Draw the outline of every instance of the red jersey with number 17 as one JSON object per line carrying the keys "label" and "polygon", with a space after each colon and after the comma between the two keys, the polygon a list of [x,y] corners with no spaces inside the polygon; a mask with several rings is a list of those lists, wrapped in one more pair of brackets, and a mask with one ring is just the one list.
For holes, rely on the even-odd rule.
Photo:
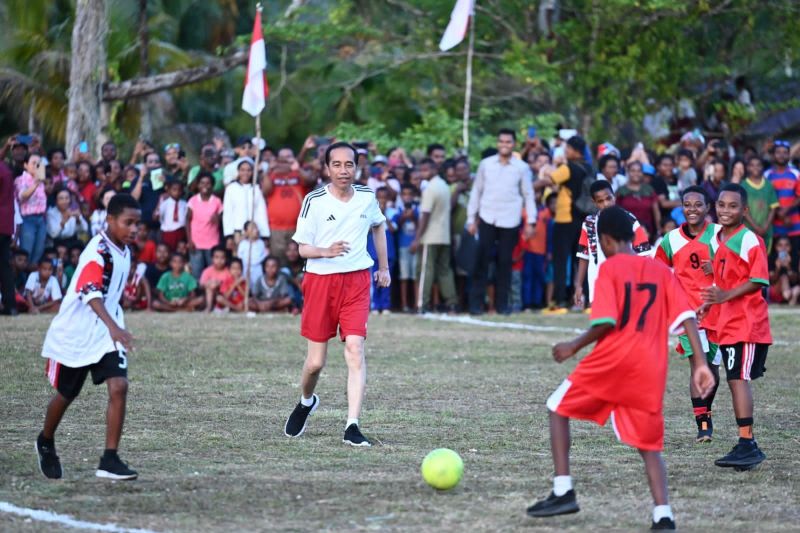
{"label": "red jersey with number 17", "polygon": [[[714,260],[714,272],[716,285],[726,291],[737,287],[748,281],[769,287],[769,273],[764,241],[757,235],[742,225],[732,234],[725,238],[720,230],[716,237],[719,243]],[[716,330],[718,343],[722,345],[732,345],[741,342],[767,344],[772,343],[768,312],[768,305],[761,291],[757,291],[720,304]]]}
{"label": "red jersey with number 17", "polygon": [[599,399],[654,413],[662,411],[668,364],[668,333],[678,327],[685,320],[696,316],[688,302],[683,290],[668,268],[663,264],[650,258],[618,253],[604,262],[600,267],[591,314],[591,325],[613,324],[614,329],[598,341],[591,353],[581,360],[568,379],[577,386]]}

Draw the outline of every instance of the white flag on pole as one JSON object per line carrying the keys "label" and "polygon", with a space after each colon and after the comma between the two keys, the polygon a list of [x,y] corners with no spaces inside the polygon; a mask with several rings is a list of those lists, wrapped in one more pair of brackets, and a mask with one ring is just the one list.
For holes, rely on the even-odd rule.
{"label": "white flag on pole", "polygon": [[439,45],[440,51],[446,51],[456,46],[463,40],[466,35],[470,15],[474,15],[474,0],[457,0],[452,12],[449,23],[441,40]]}

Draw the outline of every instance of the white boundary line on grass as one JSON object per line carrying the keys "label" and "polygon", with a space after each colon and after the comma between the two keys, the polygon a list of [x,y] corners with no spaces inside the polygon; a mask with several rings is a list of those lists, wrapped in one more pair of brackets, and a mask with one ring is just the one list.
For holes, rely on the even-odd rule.
{"label": "white boundary line on grass", "polygon": [[[501,322],[482,320],[466,316],[453,316],[441,314],[425,313],[422,318],[435,321],[448,322],[470,325],[481,326],[493,328],[521,330],[540,332],[575,333],[583,333],[585,329],[553,326],[543,326],[510,322]],[[781,346],[787,346],[791,344],[786,341],[774,340],[772,345]]]}
{"label": "white boundary line on grass", "polygon": [[102,524],[73,519],[70,515],[60,514],[49,511],[19,507],[8,502],[0,501],[0,512],[8,513],[29,518],[33,520],[52,523],[56,523],[62,526],[71,528],[116,533],[156,533],[152,531],[144,529],[133,529],[120,527],[113,523]]}

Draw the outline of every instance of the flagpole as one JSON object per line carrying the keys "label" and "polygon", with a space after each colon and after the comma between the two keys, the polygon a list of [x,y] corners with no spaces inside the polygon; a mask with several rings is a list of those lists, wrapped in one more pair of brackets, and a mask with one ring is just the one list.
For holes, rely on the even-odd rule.
{"label": "flagpole", "polygon": [[462,141],[465,155],[468,155],[469,145],[469,125],[470,109],[472,89],[472,67],[474,51],[475,15],[474,2],[469,20],[469,44],[467,56],[466,77],[466,83],[463,116],[463,120]]}
{"label": "flagpole", "polygon": [[[256,154],[252,182],[253,189],[252,202],[250,216],[250,220],[255,224],[255,214],[256,196],[261,190],[258,178],[261,154],[262,151],[260,146],[261,134],[261,123],[260,119],[261,113],[259,112],[255,118],[256,144]],[[245,295],[244,309],[245,313],[250,313],[249,304],[249,294],[252,289],[249,285],[251,279],[250,275],[252,251],[252,241],[249,241],[248,250],[248,254],[246,272],[246,278],[248,285],[248,289]],[[259,2],[256,7],[258,13],[262,13],[262,4]]]}

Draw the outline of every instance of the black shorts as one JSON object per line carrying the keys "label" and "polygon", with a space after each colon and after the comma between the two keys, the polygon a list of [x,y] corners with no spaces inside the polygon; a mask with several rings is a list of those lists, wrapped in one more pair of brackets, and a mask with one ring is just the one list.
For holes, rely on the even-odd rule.
{"label": "black shorts", "polygon": [[52,359],[47,359],[46,371],[50,384],[64,397],[71,400],[78,396],[90,371],[92,375],[92,380],[95,385],[101,384],[107,379],[117,377],[127,378],[127,358],[125,354],[117,351],[107,353],[96,363],[82,367],[74,368],[63,365]]}
{"label": "black shorts", "polygon": [[721,364],[725,367],[728,381],[733,380],[744,380],[748,381],[762,377],[766,370],[765,366],[769,345],[765,344],[749,343],[741,342],[733,345],[720,345],[720,349],[722,356],[722,360]]}

